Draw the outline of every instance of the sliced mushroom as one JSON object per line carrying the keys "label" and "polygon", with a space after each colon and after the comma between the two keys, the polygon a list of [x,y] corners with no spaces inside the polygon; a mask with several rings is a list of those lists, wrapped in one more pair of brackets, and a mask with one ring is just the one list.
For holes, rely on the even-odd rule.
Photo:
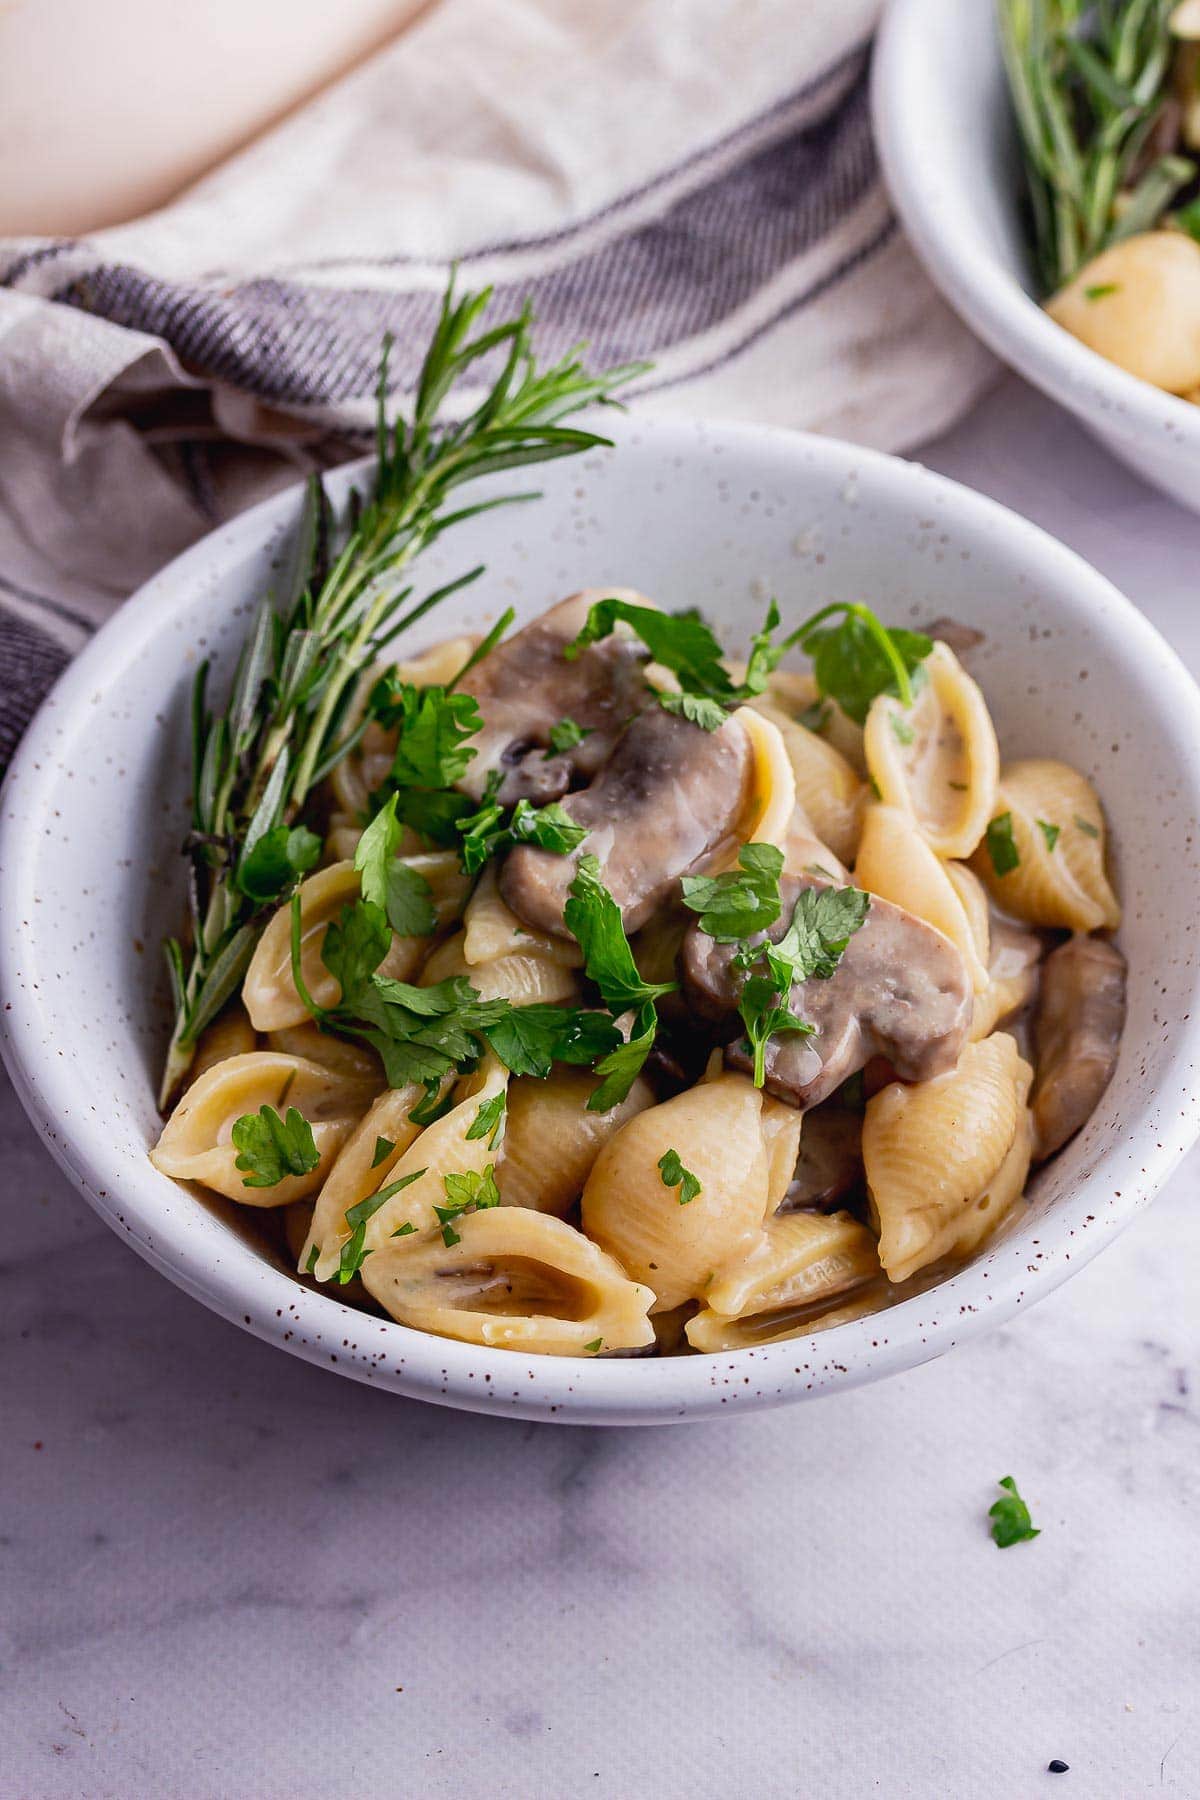
{"label": "sliced mushroom", "polygon": [[[789,1002],[792,1013],[816,1027],[813,1035],[788,1034],[770,1039],[765,1050],[766,1088],[802,1110],[816,1106],[876,1054],[888,1057],[900,1081],[924,1081],[953,1067],[967,1038],[973,992],[962,955],[944,935],[894,904],[873,896],[865,922],[850,939],[833,976],[795,985]],[[696,925],[686,935],[680,959],[686,992],[694,1009],[709,1020],[733,1019],[745,977],[732,966],[736,946],[717,943]],[[768,934],[775,942],[786,933],[802,889],[830,885],[785,874],[781,879],[782,914]],[[753,1067],[748,1050],[740,1035],[725,1049],[725,1064],[739,1070]]]}
{"label": "sliced mushroom", "polygon": [[973,649],[986,641],[986,633],[948,617],[941,616],[920,628],[931,639],[945,643],[960,660]]}
{"label": "sliced mushroom", "polygon": [[[497,647],[461,680],[460,690],[476,698],[485,725],[474,741],[475,755],[459,785],[467,794],[480,799],[492,770],[502,771],[498,799],[507,806],[522,798],[544,805],[593,777],[607,759],[622,729],[651,697],[642,676],[644,653],[631,637],[618,632],[586,648],[571,662],[563,654],[585,624],[592,604],[608,596],[652,604],[630,589],[588,589],[557,604]],[[551,730],[566,718],[586,732],[580,743],[564,751],[549,754]]]}
{"label": "sliced mushroom", "polygon": [[[594,783],[562,802],[567,815],[590,831],[580,850],[598,856],[601,878],[621,908],[626,931],[636,931],[671,893],[679,877],[711,862],[734,843],[736,828],[745,810],[753,773],[753,753],[747,733],[735,717],[711,733],[655,706],[633,721]],[[500,887],[505,902],[529,927],[566,936],[563,912],[575,870],[573,859],[523,844],[510,853],[501,874]]]}
{"label": "sliced mushroom", "polygon": [[1040,1002],[1035,1025],[1037,1076],[1032,1103],[1036,1134],[1035,1159],[1044,1160],[1059,1150],[1090,1117],[1108,1085],[1116,1065],[1126,1009],[1126,961],[1116,946],[1099,938],[1076,935],[1050,954],[1043,965]]}

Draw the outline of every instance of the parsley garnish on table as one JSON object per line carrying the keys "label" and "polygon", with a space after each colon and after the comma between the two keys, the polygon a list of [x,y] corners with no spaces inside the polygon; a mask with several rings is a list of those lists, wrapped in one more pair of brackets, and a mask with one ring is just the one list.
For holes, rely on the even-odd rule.
{"label": "parsley garnish on table", "polygon": [[1040,1529],[1033,1527],[1028,1507],[1018,1492],[1015,1481],[1010,1475],[998,1480],[998,1486],[1005,1492],[989,1509],[989,1517],[992,1521],[991,1534],[997,1547],[1004,1548],[1040,1536]]}
{"label": "parsley garnish on table", "polygon": [[[279,599],[263,598],[244,646],[224,710],[209,711],[207,662],[198,671],[193,693],[190,918],[186,938],[166,941],[175,1020],[159,1095],[163,1107],[173,1098],[194,1055],[197,1039],[238,988],[273,905],[283,903],[319,853],[297,818],[312,792],[360,740],[368,719],[353,723],[352,705],[362,674],[384,649],[446,597],[482,572],[477,568],[416,600],[405,572],[422,551],[456,523],[489,508],[533,497],[514,493],[464,505],[459,491],[465,484],[501,470],[578,454],[610,441],[595,432],[563,423],[573,412],[609,399],[644,366],[632,365],[593,376],[573,353],[546,368],[533,358],[529,307],[492,329],[478,329],[492,291],[457,295],[450,281],[406,417],[388,418],[388,344],[385,340],[377,393],[377,467],[371,494],[355,498],[344,521],[337,520],[318,480],[311,483],[290,569],[279,577]],[[440,700],[396,699],[405,717],[411,792],[442,793],[447,742],[470,723],[467,696],[443,694]],[[500,368],[475,407],[458,418],[445,418],[442,405],[462,386],[477,379],[481,357],[496,352]],[[446,824],[447,806],[431,800],[421,828]],[[437,756],[438,781],[423,790],[415,780]]]}

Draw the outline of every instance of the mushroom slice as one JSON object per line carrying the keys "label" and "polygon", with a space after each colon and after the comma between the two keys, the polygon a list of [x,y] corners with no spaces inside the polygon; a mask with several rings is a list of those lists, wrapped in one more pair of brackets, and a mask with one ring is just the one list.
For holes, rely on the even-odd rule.
{"label": "mushroom slice", "polygon": [[[458,685],[477,700],[484,726],[473,742],[476,753],[459,786],[474,798],[482,798],[489,774],[500,771],[499,801],[508,806],[523,798],[544,805],[592,778],[607,759],[627,722],[653,698],[643,678],[644,652],[631,634],[620,631],[586,648],[571,662],[563,655],[585,624],[592,605],[609,596],[650,606],[654,604],[631,589],[603,588],[582,591],[558,604],[497,646]],[[551,730],[568,718],[585,732],[581,742],[562,752],[551,751]]]}
{"label": "mushroom slice", "polygon": [[548,1213],[502,1205],[458,1218],[449,1246],[437,1230],[386,1245],[363,1264],[362,1279],[373,1297],[398,1321],[416,1328],[472,1343],[537,1354],[574,1355],[643,1348],[654,1343],[655,1334],[647,1316],[654,1297],[650,1290],[631,1281],[615,1260],[573,1227]]}
{"label": "mushroom slice", "polygon": [[[580,849],[599,858],[600,877],[621,908],[626,931],[636,931],[671,893],[680,876],[710,864],[732,849],[755,781],[755,757],[748,732],[736,716],[711,733],[656,706],[636,717],[594,783],[562,802],[567,815],[590,833]],[[500,892],[507,905],[532,929],[569,937],[562,915],[575,872],[575,860],[523,843],[509,854],[501,874]]]}
{"label": "mushroom slice", "polygon": [[[211,1067],[188,1088],[168,1120],[150,1156],[158,1170],[178,1180],[192,1180],[231,1199],[257,1207],[278,1207],[309,1195],[321,1186],[340,1148],[374,1097],[374,1087],[341,1077],[322,1066],[299,1057],[266,1051],[254,1051],[225,1059]],[[231,1135],[238,1118],[258,1112],[265,1104],[281,1112],[295,1107],[310,1124],[319,1164],[303,1176],[288,1176],[270,1188],[248,1186]]]}
{"label": "mushroom slice", "polygon": [[1040,1002],[1035,1023],[1037,1077],[1032,1105],[1036,1134],[1036,1158],[1040,1161],[1054,1154],[1089,1118],[1109,1084],[1116,1065],[1126,1011],[1126,961],[1115,945],[1095,937],[1075,936],[1050,954],[1043,965]]}
{"label": "mushroom slice", "polygon": [[[954,1066],[967,1034],[971,1008],[971,986],[962,956],[943,934],[891,903],[873,897],[863,926],[851,937],[832,977],[799,983],[791,990],[790,1011],[816,1028],[813,1036],[788,1035],[771,1039],[766,1048],[766,1089],[801,1109],[815,1107],[876,1054],[887,1058],[902,1081],[924,1081]],[[681,958],[685,990],[694,1010],[712,1021],[735,1015],[745,977],[732,966],[737,946],[717,943],[695,925],[685,935]],[[777,942],[789,927],[802,890],[830,884],[785,874],[780,881],[782,913],[767,935]],[[753,1060],[740,1038],[725,1050],[728,1067],[750,1069]]]}
{"label": "mushroom slice", "polygon": [[831,1211],[862,1183],[862,1111],[836,1095],[804,1115],[797,1162],[778,1209],[781,1214],[803,1211]]}

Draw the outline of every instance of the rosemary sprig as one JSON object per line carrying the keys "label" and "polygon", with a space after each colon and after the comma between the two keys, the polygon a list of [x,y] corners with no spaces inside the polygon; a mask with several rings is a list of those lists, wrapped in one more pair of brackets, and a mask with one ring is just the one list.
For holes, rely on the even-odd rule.
{"label": "rosemary sprig", "polygon": [[[190,940],[166,942],[175,1017],[159,1098],[165,1108],[190,1063],[198,1037],[237,989],[271,909],[286,899],[312,858],[312,834],[291,828],[312,790],[356,744],[364,726],[349,723],[360,674],[384,648],[443,599],[483,573],[478,567],[409,606],[414,589],[400,580],[407,564],[451,526],[497,506],[537,495],[506,495],[455,508],[452,497],[462,484],[499,471],[578,454],[610,440],[561,421],[591,404],[605,403],[646,365],[629,365],[593,376],[574,351],[546,369],[537,366],[530,347],[531,309],[496,327],[476,331],[492,290],[456,296],[452,277],[422,366],[408,419],[386,420],[389,339],[384,342],[377,393],[377,470],[374,493],[364,505],[355,501],[339,534],[320,482],[310,483],[281,602],[264,597],[242,650],[225,710],[211,715],[207,703],[208,664],[199,669],[193,693],[193,805],[188,842]],[[444,403],[482,357],[501,357],[503,365],[478,405],[457,422],[443,419]]]}
{"label": "rosemary sprig", "polygon": [[1001,43],[1013,107],[1023,148],[1038,278],[1044,294],[1056,292],[1105,247],[1157,224],[1178,191],[1195,177],[1195,164],[1173,152],[1145,161],[1164,106],[1174,47],[1168,22],[1177,0],[997,0]]}

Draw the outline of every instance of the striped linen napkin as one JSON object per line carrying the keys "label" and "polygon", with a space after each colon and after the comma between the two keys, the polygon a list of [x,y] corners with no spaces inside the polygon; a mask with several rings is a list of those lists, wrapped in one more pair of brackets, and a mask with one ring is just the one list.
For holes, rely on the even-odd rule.
{"label": "striped linen napkin", "polygon": [[500,309],[533,298],[539,352],[553,356],[584,337],[597,363],[652,358],[655,369],[630,392],[635,408],[806,427],[897,450],[944,428],[990,378],[990,361],[935,297],[900,237],[877,171],[866,100],[872,0],[465,0],[442,0],[374,58],[155,215],[81,239],[0,242],[0,765],[58,670],[131,589],[212,525],[286,481],[361,450],[384,330],[395,334],[395,386],[409,387],[452,260],[471,286],[494,282]]}

